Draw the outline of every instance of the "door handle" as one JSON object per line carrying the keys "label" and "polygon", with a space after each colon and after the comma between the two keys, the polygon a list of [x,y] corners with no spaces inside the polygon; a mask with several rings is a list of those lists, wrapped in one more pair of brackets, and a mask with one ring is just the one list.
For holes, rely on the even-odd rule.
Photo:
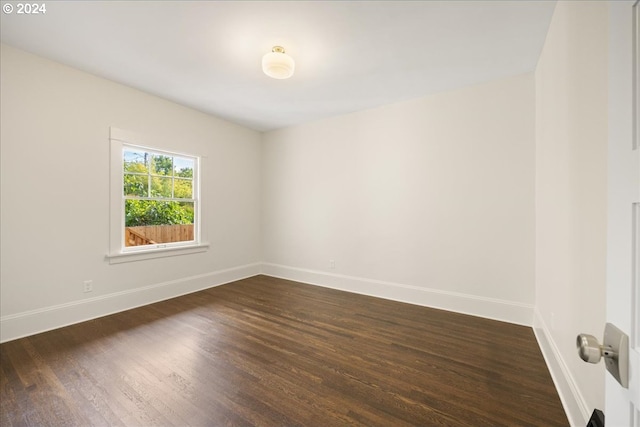
{"label": "door handle", "polygon": [[606,368],[613,376],[624,388],[628,388],[628,336],[614,325],[608,322],[605,327],[604,336],[602,345],[600,345],[597,339],[593,335],[583,334],[579,334],[576,339],[576,344],[579,355],[585,362],[596,364],[604,357]]}

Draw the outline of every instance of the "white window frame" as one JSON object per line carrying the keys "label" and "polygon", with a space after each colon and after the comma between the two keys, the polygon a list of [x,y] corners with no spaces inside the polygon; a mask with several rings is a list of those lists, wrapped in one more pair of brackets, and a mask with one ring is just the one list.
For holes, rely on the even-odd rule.
{"label": "white window frame", "polygon": [[[135,261],[202,252],[208,249],[209,244],[202,240],[202,223],[200,189],[200,177],[201,157],[196,155],[183,153],[154,146],[145,143],[146,138],[131,132],[111,127],[110,134],[110,245],[107,257],[110,264]],[[178,242],[150,245],[126,247],[124,242],[125,218],[124,212],[125,198],[123,190],[124,182],[124,170],[123,153],[125,148],[134,148],[157,154],[191,158],[195,159],[193,177],[194,223],[194,240],[186,242]]]}

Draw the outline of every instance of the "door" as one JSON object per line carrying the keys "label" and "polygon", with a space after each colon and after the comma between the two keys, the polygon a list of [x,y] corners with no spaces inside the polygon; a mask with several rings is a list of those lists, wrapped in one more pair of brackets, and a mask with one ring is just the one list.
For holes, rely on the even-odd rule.
{"label": "door", "polygon": [[640,16],[638,0],[609,2],[609,107],[608,192],[607,287],[607,322],[614,324],[629,336],[629,388],[624,388],[610,375],[606,373],[605,388],[605,426],[610,427],[640,427],[640,222],[640,104],[640,57],[638,53],[640,46]]}

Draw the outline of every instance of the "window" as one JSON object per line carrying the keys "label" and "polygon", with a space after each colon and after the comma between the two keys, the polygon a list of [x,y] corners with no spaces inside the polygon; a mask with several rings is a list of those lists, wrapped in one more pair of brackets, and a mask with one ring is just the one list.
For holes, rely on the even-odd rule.
{"label": "window", "polygon": [[194,174],[197,158],[182,156],[125,145],[123,151],[124,240],[124,247],[171,244],[194,241],[194,229],[196,200],[194,196]]}
{"label": "window", "polygon": [[125,256],[127,261],[173,255],[177,250],[181,253],[205,250],[207,246],[200,243],[199,178],[200,159],[196,156],[172,152],[140,145],[141,139],[127,132],[111,128],[111,241],[110,260]]}

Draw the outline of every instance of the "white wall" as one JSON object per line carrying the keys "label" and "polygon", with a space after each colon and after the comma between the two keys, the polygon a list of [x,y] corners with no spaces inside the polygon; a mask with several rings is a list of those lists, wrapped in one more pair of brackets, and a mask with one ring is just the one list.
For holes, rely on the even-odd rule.
{"label": "white wall", "polygon": [[[1,311],[1,340],[6,340],[217,284],[259,272],[260,254],[260,134],[210,116],[141,92],[2,45],[1,58]],[[203,220],[211,245],[205,253],[114,265],[105,259],[109,244],[109,129],[110,125],[157,138],[158,145],[204,156],[202,171]],[[87,294],[82,293],[82,281],[93,279],[94,292]]]}
{"label": "white wall", "polygon": [[267,133],[263,136],[263,269],[269,274],[395,299],[531,325],[534,299],[534,152],[535,94],[533,74],[528,74]]}
{"label": "white wall", "polygon": [[607,5],[603,2],[558,2],[535,75],[537,104],[536,137],[536,313],[535,324],[536,332],[573,425],[584,425],[593,408],[604,408],[604,369],[602,365],[592,365],[582,362],[576,354],[575,336],[583,331],[601,338],[605,320],[607,164]]}

